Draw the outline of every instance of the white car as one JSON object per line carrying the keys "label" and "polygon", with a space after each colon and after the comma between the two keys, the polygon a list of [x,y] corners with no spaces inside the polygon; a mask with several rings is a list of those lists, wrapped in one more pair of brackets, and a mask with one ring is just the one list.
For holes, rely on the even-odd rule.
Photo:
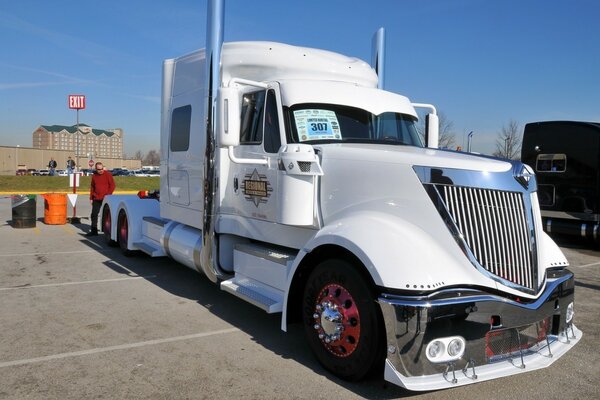
{"label": "white car", "polygon": [[68,176],[68,172],[65,170],[57,170],[56,173],[56,175],[61,176]]}

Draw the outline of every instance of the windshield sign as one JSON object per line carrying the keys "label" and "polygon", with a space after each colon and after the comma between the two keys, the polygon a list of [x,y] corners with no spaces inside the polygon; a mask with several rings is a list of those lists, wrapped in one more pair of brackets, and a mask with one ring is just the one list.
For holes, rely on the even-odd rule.
{"label": "windshield sign", "polygon": [[293,112],[300,142],[312,140],[341,140],[340,127],[335,112],[329,110],[313,109],[305,109],[295,111]]}

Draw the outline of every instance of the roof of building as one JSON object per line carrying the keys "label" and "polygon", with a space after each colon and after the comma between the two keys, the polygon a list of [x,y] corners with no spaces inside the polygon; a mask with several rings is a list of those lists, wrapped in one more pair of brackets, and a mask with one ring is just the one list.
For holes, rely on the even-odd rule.
{"label": "roof of building", "polygon": [[[77,130],[77,125],[68,126],[58,125],[41,125],[42,128],[49,132],[55,133],[60,132],[64,130],[70,133],[75,133]],[[110,131],[99,129],[91,129],[91,133],[97,136],[99,136],[103,134],[110,137],[116,133]],[[80,123],[78,128],[85,127],[90,128],[90,126],[86,124]]]}

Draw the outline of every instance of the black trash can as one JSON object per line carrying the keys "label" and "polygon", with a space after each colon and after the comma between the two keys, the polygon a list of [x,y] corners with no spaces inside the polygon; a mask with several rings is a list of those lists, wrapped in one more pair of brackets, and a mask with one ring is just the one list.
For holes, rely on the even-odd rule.
{"label": "black trash can", "polygon": [[36,195],[11,195],[12,213],[12,224],[13,228],[32,228],[36,227]]}

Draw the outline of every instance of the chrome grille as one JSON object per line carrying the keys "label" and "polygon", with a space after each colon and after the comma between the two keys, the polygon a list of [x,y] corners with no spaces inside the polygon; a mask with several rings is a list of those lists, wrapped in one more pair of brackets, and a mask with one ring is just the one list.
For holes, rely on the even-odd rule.
{"label": "chrome grille", "polygon": [[502,279],[513,283],[519,286],[533,290],[537,288],[535,264],[532,260],[532,233],[528,227],[526,211],[522,192],[515,192],[436,184],[436,189],[447,211],[477,262],[488,272]]}

